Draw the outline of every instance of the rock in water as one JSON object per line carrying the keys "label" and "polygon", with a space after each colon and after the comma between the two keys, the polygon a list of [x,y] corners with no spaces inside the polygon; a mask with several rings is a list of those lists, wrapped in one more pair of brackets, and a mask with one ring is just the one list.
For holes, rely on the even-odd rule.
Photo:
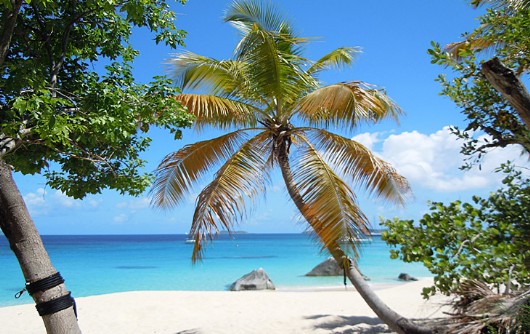
{"label": "rock in water", "polygon": [[417,281],[418,279],[409,275],[410,274],[404,273],[400,273],[398,277],[399,280],[406,281]]}
{"label": "rock in water", "polygon": [[315,267],[308,273],[307,272],[306,276],[342,276],[344,271],[340,268],[335,259],[331,258],[328,258],[328,259],[322,262]]}
{"label": "rock in water", "polygon": [[230,289],[231,291],[254,290],[275,290],[275,286],[263,268],[259,268],[243,276],[231,285]]}

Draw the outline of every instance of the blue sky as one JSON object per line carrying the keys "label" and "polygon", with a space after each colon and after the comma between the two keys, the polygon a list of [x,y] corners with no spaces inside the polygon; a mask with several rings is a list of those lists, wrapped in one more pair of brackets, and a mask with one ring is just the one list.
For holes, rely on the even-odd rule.
{"label": "blue sky", "polygon": [[[444,44],[458,40],[462,33],[472,31],[481,12],[473,9],[463,0],[429,1],[315,1],[290,0],[276,2],[278,7],[291,22],[300,36],[317,38],[307,46],[306,55],[309,59],[316,59],[339,46],[359,46],[364,50],[351,68],[326,73],[322,78],[327,83],[355,80],[360,80],[385,88],[388,95],[400,105],[406,114],[401,117],[399,124],[390,121],[375,125],[359,127],[354,133],[342,134],[361,142],[392,164],[410,182],[414,195],[404,207],[397,207],[365,195],[358,188],[360,204],[369,218],[377,225],[378,217],[416,219],[427,212],[427,200],[448,202],[456,199],[467,200],[474,194],[485,196],[498,187],[500,177],[492,173],[493,169],[509,158],[518,158],[520,151],[515,147],[489,152],[480,170],[461,172],[462,158],[459,153],[460,143],[446,130],[449,125],[463,125],[463,117],[451,101],[439,95],[440,87],[433,79],[445,69],[431,64],[427,51],[432,40]],[[74,200],[55,190],[48,188],[43,177],[15,175],[23,196],[41,234],[91,234],[186,233],[191,223],[195,199],[191,196],[181,206],[169,211],[162,211],[152,208],[147,194],[136,198],[120,195],[112,191],[80,200]],[[230,1],[222,0],[189,0],[185,6],[175,4],[174,9],[178,14],[177,26],[187,31],[186,47],[176,51],[189,50],[199,54],[220,59],[229,58],[238,40],[238,33],[230,25],[222,22],[222,16]],[[278,177],[267,191],[266,200],[261,201],[239,228],[251,232],[285,233],[304,231],[305,225],[297,221],[298,215]],[[175,52],[161,46],[155,46],[151,35],[145,31],[136,31],[133,42],[141,53],[135,63],[135,74],[138,80],[147,82],[155,75],[167,74],[166,60]],[[183,140],[174,141],[171,135],[159,130],[151,132],[153,144],[144,157],[148,162],[147,170],[152,171],[166,154],[179,149],[185,144],[212,137],[220,133],[215,131],[197,132],[185,129]],[[208,179],[198,185],[207,185]]]}

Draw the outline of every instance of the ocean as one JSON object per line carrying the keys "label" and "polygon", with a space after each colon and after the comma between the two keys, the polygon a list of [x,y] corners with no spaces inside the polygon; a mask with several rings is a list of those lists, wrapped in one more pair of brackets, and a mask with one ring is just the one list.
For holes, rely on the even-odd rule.
{"label": "ocean", "polygon": [[[193,244],[185,243],[186,235],[107,235],[43,236],[43,241],[55,267],[65,279],[67,287],[74,297],[78,297],[136,290],[226,290],[234,281],[254,269],[263,268],[268,274],[277,288],[287,289],[291,288],[342,285],[343,277],[305,277],[306,273],[330,255],[320,252],[320,247],[307,234],[250,234],[223,235],[207,245],[202,262],[192,265],[191,260]],[[363,274],[375,283],[397,282],[397,277],[402,271],[417,277],[433,276],[420,264],[412,264],[390,259],[389,246],[376,235],[371,241],[362,244],[359,266]],[[34,302],[26,292],[17,300],[13,296],[24,287],[25,282],[17,261],[3,234],[0,238],[0,267],[2,271],[0,278],[0,307]]]}

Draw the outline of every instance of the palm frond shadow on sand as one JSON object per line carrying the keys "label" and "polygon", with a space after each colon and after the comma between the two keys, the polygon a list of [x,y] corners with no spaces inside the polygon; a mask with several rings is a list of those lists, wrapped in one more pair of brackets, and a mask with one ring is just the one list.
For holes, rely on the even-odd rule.
{"label": "palm frond shadow on sand", "polygon": [[177,334],[201,334],[202,332],[201,333],[200,329],[195,328],[193,329],[184,330],[174,333]]}
{"label": "palm frond shadow on sand", "polygon": [[378,317],[355,316],[351,316],[321,315],[306,316],[306,319],[318,321],[313,326],[317,329],[333,330],[333,334],[355,334],[359,333],[366,334],[393,333]]}

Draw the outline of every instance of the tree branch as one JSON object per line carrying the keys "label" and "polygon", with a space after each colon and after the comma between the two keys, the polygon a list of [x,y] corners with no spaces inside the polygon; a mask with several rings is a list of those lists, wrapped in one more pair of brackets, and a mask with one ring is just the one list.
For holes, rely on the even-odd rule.
{"label": "tree branch", "polygon": [[64,30],[62,37],[61,46],[61,54],[57,62],[54,62],[52,68],[51,79],[50,83],[52,87],[55,87],[57,83],[57,78],[60,71],[64,62],[66,56],[67,48],[70,38],[70,33],[77,22],[82,19],[86,15],[95,12],[95,8],[81,13],[72,19]]}
{"label": "tree branch", "polygon": [[490,84],[511,104],[528,128],[530,128],[530,95],[523,84],[512,70],[503,65],[501,61],[496,57],[482,64],[482,71]]}
{"label": "tree branch", "polygon": [[7,135],[3,133],[0,133],[0,159],[3,159],[3,157],[16,149],[22,142],[22,138],[26,137],[30,133],[33,128],[26,128],[27,124],[27,121],[22,121],[19,127],[16,137],[12,137]]}
{"label": "tree branch", "polygon": [[10,46],[13,33],[15,28],[18,15],[21,6],[23,1],[21,0],[11,0],[12,9],[9,11],[8,9],[4,14],[5,16],[2,34],[0,38],[0,68],[2,67],[8,52]]}
{"label": "tree branch", "polygon": [[[74,141],[71,140],[72,145],[77,148],[87,156],[80,155],[73,153],[69,153],[68,156],[72,158],[80,160],[87,161],[95,165],[102,165],[107,166],[109,172],[115,177],[118,175],[115,169],[112,165],[110,161],[115,153],[111,152],[108,157],[104,157],[98,154],[90,152],[79,145]],[[65,154],[65,152],[55,147],[49,147],[54,151],[60,154]]]}
{"label": "tree branch", "polygon": [[475,242],[481,235],[482,234],[476,234],[471,240],[467,239],[462,242],[458,250],[457,251],[451,258],[454,258],[460,255],[461,252],[463,251],[464,247],[467,243],[471,243],[471,244]]}

